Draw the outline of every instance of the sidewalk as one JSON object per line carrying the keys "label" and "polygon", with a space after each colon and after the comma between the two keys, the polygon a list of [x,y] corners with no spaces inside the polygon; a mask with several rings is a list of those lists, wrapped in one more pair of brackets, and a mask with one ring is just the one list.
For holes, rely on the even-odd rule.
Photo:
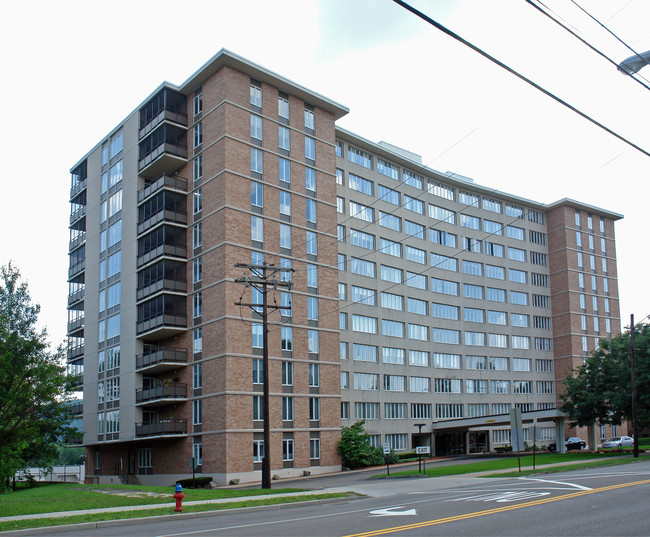
{"label": "sidewalk", "polygon": [[[246,496],[234,498],[188,501],[183,502],[183,506],[230,503],[263,499],[271,497],[275,497],[316,496],[329,493],[351,492],[365,495],[369,495],[366,485],[359,484],[358,488],[354,485],[300,492],[265,495]],[[174,503],[170,501],[168,503],[128,506],[44,513],[4,517],[0,517],[0,521],[11,521],[31,519],[56,518],[80,515],[103,513],[147,510],[152,509],[168,508],[173,514]],[[518,468],[511,468],[455,475],[456,478],[473,478],[502,473],[510,473],[518,470]],[[542,465],[536,465],[535,470],[542,470],[546,468],[576,464],[576,461],[565,462]],[[384,467],[363,468],[359,471],[378,471]],[[532,466],[521,467],[521,471],[533,470]],[[408,479],[408,477],[395,477],[387,476],[388,479]],[[592,459],[588,462],[608,460],[608,457],[598,459]],[[411,463],[390,465],[394,467],[404,466]],[[340,472],[340,474],[347,474],[350,472]],[[311,476],[314,478],[322,476]]]}

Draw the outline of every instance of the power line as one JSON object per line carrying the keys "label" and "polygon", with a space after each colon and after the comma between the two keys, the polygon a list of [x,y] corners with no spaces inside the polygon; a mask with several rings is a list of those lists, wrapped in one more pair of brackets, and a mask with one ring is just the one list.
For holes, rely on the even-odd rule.
{"label": "power line", "polygon": [[[605,59],[618,69],[619,65],[615,61],[581,37],[576,33],[539,6],[535,4],[532,0],[524,0],[524,1],[554,22],[568,32],[591,50]],[[634,77],[631,78],[645,88],[650,91],[650,87],[640,80]]]}
{"label": "power line", "polygon": [[397,4],[419,17],[428,23],[481,55],[518,78],[593,124],[647,156],[650,157],[650,153],[628,139],[617,133],[583,112],[518,72],[460,36],[411,6],[402,0],[392,0]]}

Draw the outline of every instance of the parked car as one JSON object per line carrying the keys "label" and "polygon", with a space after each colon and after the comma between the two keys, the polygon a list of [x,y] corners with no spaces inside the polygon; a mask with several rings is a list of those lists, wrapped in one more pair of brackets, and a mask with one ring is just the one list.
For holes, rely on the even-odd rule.
{"label": "parked car", "polygon": [[603,448],[613,448],[626,447],[633,446],[634,442],[632,437],[626,436],[617,436],[619,437],[614,437],[602,443],[601,446]]}
{"label": "parked car", "polygon": [[[565,442],[565,448],[567,451],[576,450],[583,450],[586,446],[586,442],[581,439],[577,437],[569,437]],[[556,443],[548,444],[548,451],[555,452],[557,448]]]}

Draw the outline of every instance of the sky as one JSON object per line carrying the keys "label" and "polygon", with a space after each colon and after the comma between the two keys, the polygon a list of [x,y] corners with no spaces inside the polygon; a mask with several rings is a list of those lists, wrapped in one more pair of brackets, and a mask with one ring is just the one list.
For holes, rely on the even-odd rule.
{"label": "sky", "polygon": [[[41,305],[40,321],[54,346],[64,341],[66,326],[70,168],[132,111],[164,80],[179,85],[223,47],[350,108],[337,125],[375,142],[384,141],[421,155],[425,166],[471,177],[476,183],[547,204],[568,197],[625,215],[616,225],[619,284],[622,325],[627,326],[632,312],[637,323],[650,313],[650,287],[645,282],[649,257],[647,238],[650,158],[591,124],[389,0],[187,0],[183,2],[156,0],[98,2],[39,0],[6,4],[0,24],[0,95],[4,103],[0,147],[4,170],[0,195],[0,265],[13,261],[29,285],[32,299]],[[411,0],[414,7],[646,150],[650,152],[650,93],[522,0]],[[637,52],[650,50],[650,3],[645,0],[575,0]],[[633,53],[582,12],[571,0],[545,0],[545,5],[581,36],[618,63]],[[650,78],[650,66],[640,73]]]}

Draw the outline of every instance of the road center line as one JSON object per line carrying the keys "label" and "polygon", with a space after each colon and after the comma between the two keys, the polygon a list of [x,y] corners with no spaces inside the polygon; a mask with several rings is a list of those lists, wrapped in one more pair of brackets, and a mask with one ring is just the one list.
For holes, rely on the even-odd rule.
{"label": "road center line", "polygon": [[514,505],[507,506],[455,516],[389,528],[380,529],[367,532],[348,535],[344,537],[369,537],[394,533],[431,526],[483,516],[515,510],[578,497],[590,494],[629,487],[642,485],[650,483],[650,479],[646,480],[619,484],[593,489],[580,491],[550,498],[541,499]]}

